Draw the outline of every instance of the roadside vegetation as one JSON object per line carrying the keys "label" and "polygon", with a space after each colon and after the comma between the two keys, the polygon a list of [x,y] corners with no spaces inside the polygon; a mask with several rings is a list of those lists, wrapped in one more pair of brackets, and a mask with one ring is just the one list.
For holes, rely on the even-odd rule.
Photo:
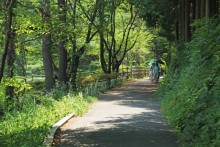
{"label": "roadside vegetation", "polygon": [[[126,82],[126,78],[119,79],[115,81],[112,81],[110,87],[104,80],[104,83],[100,81],[94,85],[95,89],[92,89],[92,93],[88,93],[87,88],[90,88],[88,83],[93,84],[95,83],[94,79],[98,80],[101,79],[105,79],[107,78],[102,76],[99,78],[95,77],[91,78],[93,80],[89,81],[87,78],[87,84],[78,91],[66,91],[61,88],[54,88],[51,92],[47,93],[40,93],[37,91],[33,91],[31,88],[22,95],[22,99],[20,99],[19,105],[14,106],[13,110],[4,109],[5,114],[1,118],[0,129],[0,145],[5,146],[41,146],[48,132],[53,125],[59,120],[72,112],[76,116],[83,115],[88,110],[91,103],[97,100],[100,93],[105,91],[110,88],[121,85]],[[111,75],[112,79],[116,78],[115,75]]]}
{"label": "roadside vegetation", "polygon": [[[165,77],[160,86],[159,92],[161,96],[162,106],[166,117],[179,132],[181,140],[186,146],[211,147],[220,146],[220,116],[219,111],[220,79],[219,75],[220,71],[220,41],[219,32],[220,0],[143,0],[42,0],[5,0],[0,2],[0,133],[0,146],[39,146],[51,125],[70,112],[80,115],[88,109],[89,103],[93,101],[98,93],[121,83],[120,77],[130,78],[132,69],[149,68],[149,61],[163,61]],[[103,80],[105,81],[100,85],[96,84]]]}
{"label": "roadside vegetation", "polygon": [[220,38],[219,34],[220,28],[220,23],[219,19],[205,19],[197,22],[192,25],[200,27],[196,30],[192,39],[188,44],[184,44],[178,47],[175,56],[172,61],[172,64],[169,69],[168,74],[161,85],[159,91],[162,103],[162,105],[165,115],[168,119],[179,132],[181,137],[181,141],[185,146],[200,147],[215,147],[220,146],[220,98],[220,74],[219,76],[220,68]]}
{"label": "roadside vegetation", "polygon": [[[77,116],[82,114],[86,112],[88,108],[90,103],[96,100],[96,97],[77,95],[70,93],[66,94],[54,91],[44,96],[42,95],[38,95],[34,96],[33,94],[27,95],[25,97],[26,99],[23,105],[24,105],[21,111],[13,111],[5,114],[3,118],[1,118],[0,129],[1,127],[0,134],[1,134],[0,138],[0,142],[1,146],[41,146],[43,142],[45,137],[52,126],[59,120],[68,114],[73,113]],[[64,95],[57,99],[58,94]],[[56,93],[56,95],[53,94]]]}

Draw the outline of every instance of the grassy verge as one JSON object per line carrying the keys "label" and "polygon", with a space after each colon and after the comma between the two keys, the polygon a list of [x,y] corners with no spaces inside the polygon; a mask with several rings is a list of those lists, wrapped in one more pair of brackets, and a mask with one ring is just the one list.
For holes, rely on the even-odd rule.
{"label": "grassy verge", "polygon": [[91,97],[87,97],[77,96],[73,94],[69,93],[58,100],[54,99],[52,95],[40,96],[33,98],[33,96],[26,97],[26,102],[25,106],[22,111],[16,111],[8,113],[3,118],[0,123],[0,146],[41,146],[46,135],[48,130],[50,129],[52,125],[63,117],[70,113],[74,113],[77,115],[81,115],[87,111],[90,102],[94,101],[97,98]]}
{"label": "grassy verge", "polygon": [[[6,107],[4,107],[5,98],[4,93],[1,93],[6,90],[0,90],[0,98],[1,105],[5,113],[3,117],[0,120],[0,146],[30,146],[32,147],[37,146],[41,146],[48,131],[56,122],[68,114],[73,113],[76,115],[81,115],[87,111],[91,102],[95,101],[98,98],[90,96],[85,96],[81,94],[76,95],[72,93],[68,93],[59,88],[55,89],[50,93],[43,95],[39,93],[43,88],[41,82],[37,82],[34,86],[35,91],[31,91],[27,92],[19,98],[19,107],[14,111],[6,112],[8,111]],[[125,78],[112,81],[110,86],[103,84],[94,86],[97,88],[91,88],[91,85],[84,89],[84,94],[90,95],[85,91],[92,90],[92,95],[97,95],[102,92],[112,87],[118,86],[126,82]]]}

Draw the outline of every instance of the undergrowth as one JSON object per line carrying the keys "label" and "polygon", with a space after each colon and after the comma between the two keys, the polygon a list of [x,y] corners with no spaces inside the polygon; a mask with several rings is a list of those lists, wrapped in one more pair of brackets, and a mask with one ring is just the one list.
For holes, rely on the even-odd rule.
{"label": "undergrowth", "polygon": [[[58,87],[49,93],[46,94],[39,91],[41,90],[35,87],[39,85],[40,88],[42,83],[37,83],[34,86],[34,90],[25,91],[25,93],[19,95],[19,98],[14,105],[9,106],[8,107],[4,91],[5,87],[6,86],[0,85],[0,112],[5,112],[1,115],[0,122],[0,146],[6,146],[10,147],[19,146],[27,147],[41,146],[47,134],[48,130],[59,120],[68,114],[73,113],[77,116],[87,112],[90,103],[96,100],[99,92],[100,94],[100,89],[95,89],[98,91],[92,91],[94,96],[90,96],[86,95],[80,92],[76,96],[77,91],[73,93]],[[17,85],[19,79],[17,79],[12,81]],[[119,83],[115,83],[116,85],[119,84],[123,84],[123,80]],[[24,85],[29,87],[29,84]],[[17,89],[23,91],[19,89],[19,85]],[[9,109],[13,107],[15,109]],[[20,85],[22,84],[20,81]]]}
{"label": "undergrowth", "polygon": [[201,20],[193,24],[198,27],[191,42],[177,48],[177,53],[170,66],[168,74],[159,89],[163,109],[167,118],[176,128],[179,132],[181,137],[180,138],[183,146],[192,147],[215,147],[220,146],[220,75],[220,38],[219,34],[220,30],[219,19]]}
{"label": "undergrowth", "polygon": [[56,122],[63,117],[70,113],[74,113],[77,115],[81,115],[87,111],[90,102],[94,101],[96,99],[93,97],[84,97],[81,95],[76,95],[69,93],[58,100],[53,98],[54,94],[49,94],[44,96],[36,95],[37,96],[32,95],[26,96],[25,104],[21,111],[15,111],[6,113],[2,119],[0,123],[0,146],[30,146],[32,147],[37,146],[41,146],[46,135],[48,131],[52,126]]}

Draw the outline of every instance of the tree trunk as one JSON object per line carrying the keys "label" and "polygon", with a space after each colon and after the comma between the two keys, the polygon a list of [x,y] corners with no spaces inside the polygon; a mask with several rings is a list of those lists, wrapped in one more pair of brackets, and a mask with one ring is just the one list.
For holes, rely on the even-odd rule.
{"label": "tree trunk", "polygon": [[84,54],[85,50],[85,46],[83,46],[77,51],[75,51],[74,55],[72,61],[73,59],[71,74],[71,80],[72,88],[75,90],[77,87],[76,78],[77,80],[77,75],[79,64],[80,59],[83,54]]}
{"label": "tree trunk", "polygon": [[79,56],[75,56],[73,59],[72,67],[71,76],[71,81],[70,81],[72,85],[72,89],[75,90],[76,90],[77,86],[77,80],[76,82],[77,76],[77,75],[79,64],[80,57]]}
{"label": "tree trunk", "polygon": [[[196,0],[193,0],[190,5],[190,24],[193,23],[196,17]],[[197,28],[193,26],[192,28],[190,25],[190,38],[191,38],[193,33],[196,29]]]}
{"label": "tree trunk", "polygon": [[[133,48],[137,41],[139,34],[135,34],[137,35],[132,37],[135,38],[134,41],[130,47],[129,44],[131,35],[131,31],[137,17],[137,12],[136,14],[133,8],[133,5],[130,5],[129,9],[130,13],[130,17],[129,21],[123,31],[122,41],[121,42],[116,51],[116,43],[115,36],[114,37],[114,45],[113,52],[111,56],[112,56],[112,68],[114,72],[119,72],[119,68],[127,53],[127,52]],[[112,35],[115,35],[115,14],[116,7],[114,10],[113,28],[114,34]]]}
{"label": "tree trunk", "polygon": [[112,71],[116,72],[115,69],[116,64],[115,66],[116,63],[117,65],[116,53],[117,55],[116,51],[116,47],[115,32],[115,25],[116,21],[115,23],[116,11],[116,0],[112,0],[111,17],[111,43],[110,47],[111,45],[109,52],[109,73],[113,72]]}
{"label": "tree trunk", "polygon": [[10,52],[10,47],[12,47],[12,42],[10,41],[12,41],[14,36],[14,32],[12,28],[13,12],[13,7],[15,6],[16,0],[11,0],[7,1],[7,2],[5,6],[7,11],[7,13],[5,25],[6,36],[5,37],[4,52],[3,52],[1,64],[0,71],[0,83],[1,83],[3,76],[5,67],[6,59],[7,56]]}
{"label": "tree trunk", "polygon": [[179,20],[176,20],[175,23],[175,30],[176,42],[179,41]]}
{"label": "tree trunk", "polygon": [[65,47],[65,41],[61,41],[58,46],[59,54],[59,68],[58,75],[58,79],[61,85],[63,85],[64,87],[68,86],[66,85],[68,80],[67,75],[67,51]]}
{"label": "tree trunk", "polygon": [[196,8],[195,13],[195,19],[200,19],[201,17],[200,16],[201,12],[200,14],[201,8],[201,0],[196,0],[196,4],[195,8],[196,6],[195,10]]}
{"label": "tree trunk", "polygon": [[205,17],[209,18],[210,16],[210,1],[208,0],[206,0],[205,7]]}
{"label": "tree trunk", "polygon": [[219,4],[220,1],[218,0],[211,0],[210,3],[210,17],[217,17],[218,15],[219,6],[220,2]]}
{"label": "tree trunk", "polygon": [[184,37],[186,42],[188,42],[190,38],[190,24],[189,11],[190,13],[189,8],[189,2],[186,0],[185,3],[185,19],[184,17],[185,21],[185,26],[184,24],[185,28],[184,31],[185,31],[184,35],[185,33],[185,37]]}
{"label": "tree trunk", "polygon": [[[92,16],[90,18],[90,23],[88,27],[87,33],[85,38],[86,38],[83,46],[78,50],[77,51],[76,42],[76,38],[74,38],[72,40],[73,47],[72,50],[72,59],[71,76],[71,83],[74,85],[72,85],[74,89],[77,88],[76,81],[78,68],[80,59],[86,50],[86,46],[85,45],[89,43],[96,34],[97,32],[96,30],[93,34],[92,31],[92,27],[96,17],[98,6],[97,8],[98,2],[97,0],[96,1],[96,2]],[[76,14],[75,16],[76,12],[76,2],[75,0],[74,7],[74,11],[73,9],[74,17],[74,23],[77,23],[75,22]],[[79,0],[79,3],[81,6],[80,2]],[[74,36],[75,37],[75,33]]]}
{"label": "tree trunk", "polygon": [[105,59],[105,53],[104,42],[103,37],[104,37],[101,32],[100,37],[100,59],[102,71],[105,73],[107,73],[107,67]]}
{"label": "tree trunk", "polygon": [[218,0],[217,3],[217,13],[219,17],[220,14],[220,0]]}
{"label": "tree trunk", "polygon": [[119,73],[119,70],[121,63],[117,62],[114,67],[114,71],[117,73]]}
{"label": "tree trunk", "polygon": [[185,4],[184,0],[180,0],[180,4],[181,14],[181,35],[182,41],[185,41]]}
{"label": "tree trunk", "polygon": [[[72,46],[71,60],[70,67],[70,71],[69,75],[71,84],[72,84],[72,88],[75,89],[76,87],[76,73],[77,71],[75,65],[76,61],[75,60],[77,47],[76,46],[76,36],[75,32],[73,32],[71,40]],[[72,20],[73,18],[73,24],[72,24],[74,27],[75,29],[76,25],[76,0],[74,0],[72,6],[73,4],[72,12],[73,10]]]}
{"label": "tree trunk", "polygon": [[98,6],[99,20],[99,25],[100,31],[99,29],[100,47],[100,59],[102,71],[105,73],[107,73],[107,66],[105,58],[105,51],[104,34],[103,36],[104,32],[104,20],[105,22],[104,17],[104,2],[103,0],[99,0],[98,2]]}
{"label": "tree trunk", "polygon": [[191,4],[191,18],[190,22],[193,22],[195,20],[196,14],[196,0],[193,0]]}
{"label": "tree trunk", "polygon": [[[7,73],[7,77],[12,78],[13,78],[14,74],[14,63],[16,54],[15,53],[15,44],[14,40],[15,36],[15,31],[11,30],[11,36],[9,42],[8,48],[7,63],[7,69],[8,67]],[[14,101],[14,86],[7,86],[6,89],[6,94],[9,98],[8,101],[9,103]]]}
{"label": "tree trunk", "polygon": [[45,82],[46,90],[49,91],[50,91],[54,88],[55,84],[55,80],[53,72],[53,63],[51,53],[50,51],[51,47],[51,35],[49,34],[44,34],[42,40],[42,53],[43,61],[45,76]]}
{"label": "tree trunk", "polygon": [[201,13],[200,11],[201,15],[200,14],[201,18],[204,18],[205,16],[205,0],[201,0]]}
{"label": "tree trunk", "polygon": [[[3,75],[6,62],[7,59],[7,77],[9,78],[13,78],[14,74],[14,61],[16,56],[15,51],[15,29],[14,31],[12,27],[13,21],[13,8],[14,8],[16,4],[16,0],[8,0],[6,3],[6,11],[7,9],[6,18],[5,27],[6,33],[5,40],[4,51],[2,59],[2,63],[0,75],[0,82],[1,82]],[[15,99],[14,86],[12,85],[6,87],[6,98],[7,96],[6,103],[7,101],[7,106],[10,110],[9,106],[11,105],[11,103],[15,102]]]}
{"label": "tree trunk", "polygon": [[[65,89],[67,85],[66,85],[68,80],[67,75],[67,51],[65,47],[65,40],[64,40],[66,37],[65,32],[62,32],[62,30],[63,28],[58,29],[60,30],[60,38],[59,36],[60,41],[58,46],[59,56],[59,64],[58,79],[62,87],[63,85]],[[65,0],[58,0],[59,17],[59,19],[61,24],[65,24],[66,22],[66,4]]]}
{"label": "tree trunk", "polygon": [[[52,44],[50,31],[49,33],[47,29],[47,31],[42,37],[42,51],[43,63],[45,75],[45,83],[46,89],[47,91],[51,91],[54,88],[55,84],[55,80],[53,72],[53,63],[52,59],[51,50]],[[50,0],[43,0],[43,1],[46,6],[44,9],[43,17],[44,25],[49,26],[50,22],[50,10],[49,6]]]}

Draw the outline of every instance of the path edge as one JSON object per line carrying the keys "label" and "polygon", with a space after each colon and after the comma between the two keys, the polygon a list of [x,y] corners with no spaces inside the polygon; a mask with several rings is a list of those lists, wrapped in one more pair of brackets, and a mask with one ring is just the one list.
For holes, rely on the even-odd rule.
{"label": "path edge", "polygon": [[51,147],[53,142],[54,136],[58,128],[59,128],[70,119],[76,115],[73,113],[70,114],[65,117],[64,117],[53,125],[51,129],[48,131],[47,135],[44,139],[44,141],[42,147]]}

